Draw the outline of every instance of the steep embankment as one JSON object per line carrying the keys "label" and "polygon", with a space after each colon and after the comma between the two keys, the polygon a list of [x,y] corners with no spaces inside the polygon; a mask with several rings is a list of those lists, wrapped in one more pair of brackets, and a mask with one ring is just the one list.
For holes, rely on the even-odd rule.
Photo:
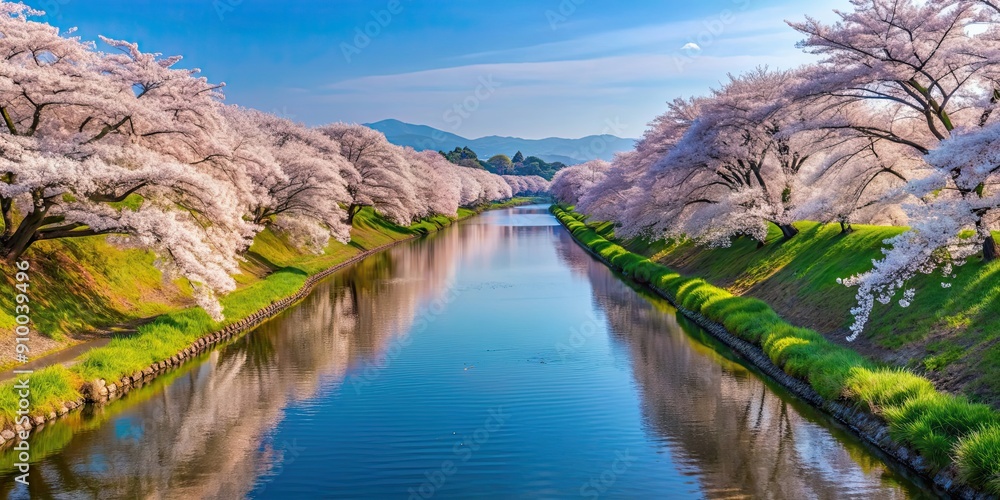
{"label": "steep embankment", "polygon": [[[855,290],[838,284],[836,280],[870,269],[872,260],[880,258],[884,240],[903,232],[902,228],[867,226],[855,226],[852,232],[843,234],[839,226],[799,222],[800,234],[788,241],[783,240],[775,227],[763,248],[748,240],[737,240],[731,248],[709,249],[686,242],[681,244],[635,240],[622,242],[626,248],[687,275],[701,278],[736,295],[755,297],[766,302],[791,323],[816,330],[831,340],[880,361],[906,367],[931,379],[938,388],[1000,408],[1000,262],[985,264],[976,258],[956,270],[955,278],[945,278],[939,273],[919,276],[912,285],[919,291],[908,309],[895,304],[876,304],[864,335],[849,345],[845,341],[852,318],[849,311],[855,304]],[[610,223],[593,226],[603,237],[614,238]]]}
{"label": "steep embankment", "polygon": [[[752,258],[746,255],[754,249],[741,248],[701,251],[685,245],[642,242],[627,243],[636,253],[602,236],[611,232],[607,225],[591,228],[576,214],[555,207],[554,212],[579,241],[613,267],[652,288],[705,323],[707,327],[748,346],[746,354],[768,372],[768,364],[781,377],[794,377],[785,384],[807,399],[850,424],[871,441],[955,493],[950,484],[955,473],[974,487],[1000,494],[1000,414],[985,405],[972,403],[963,397],[938,392],[929,380],[906,370],[875,362],[834,343],[815,331],[788,323],[763,300],[731,293],[696,276],[685,276],[662,263],[673,262],[719,281],[728,278],[731,288],[747,292],[767,280],[775,280],[775,290],[782,279],[796,284],[788,294],[808,295],[810,302],[835,291],[820,284],[798,283],[839,271],[830,254],[835,244],[858,260],[864,259],[864,242],[877,244],[878,236],[863,233],[837,237],[846,241],[826,241],[826,246],[805,244],[775,244]],[[976,284],[992,275],[995,265],[968,268],[965,272],[978,276],[955,278],[956,286]],[[873,417],[884,423],[889,434],[862,423]],[[803,227],[814,238],[831,238],[818,228]],[[902,443],[923,458],[917,458],[894,443]],[[929,305],[913,304],[912,315]],[[744,252],[728,256],[736,262],[723,262],[729,252]],[[883,231],[872,227],[860,231]],[[959,307],[942,303],[936,307]],[[829,258],[819,261],[813,259],[824,256]]]}
{"label": "steep embankment", "polygon": [[[150,252],[123,249],[110,243],[103,237],[74,239],[40,242],[23,257],[31,264],[29,296],[31,301],[30,317],[34,331],[30,340],[32,358],[79,342],[115,332],[128,333],[153,317],[194,305],[189,286],[180,280],[167,282],[153,264],[155,257]],[[396,226],[367,211],[359,216],[355,224],[352,241],[349,245],[331,244],[323,255],[315,255],[296,248],[280,235],[268,230],[258,235],[237,278],[239,290],[233,297],[241,296],[273,274],[272,282],[295,271],[313,273],[363,250],[434,229],[449,222],[444,217],[423,221],[409,228]],[[0,328],[4,333],[0,338],[0,367],[8,367],[14,363],[15,290],[14,271],[3,264],[3,283],[0,289]]]}
{"label": "steep embankment", "polygon": [[[355,217],[351,243],[331,243],[322,255],[311,254],[298,249],[278,234],[266,230],[259,235],[248,253],[242,274],[238,276],[239,289],[222,299],[226,320],[216,323],[201,309],[190,305],[190,290],[181,283],[164,283],[153,265],[153,257],[147,253],[117,249],[98,237],[32,249],[25,257],[32,263],[31,286],[33,331],[31,341],[33,353],[40,354],[38,345],[64,346],[93,335],[74,335],[77,328],[111,330],[116,323],[139,320],[153,313],[157,316],[138,325],[133,334],[115,338],[107,346],[89,350],[70,369],[58,364],[35,372],[31,377],[31,415],[47,416],[65,412],[64,403],[78,401],[85,382],[102,379],[114,381],[175,357],[205,335],[237,324],[274,303],[295,295],[312,276],[375,248],[438,230],[451,224],[453,220],[441,215],[407,227],[396,226],[367,209]],[[9,381],[0,385],[0,429],[15,420],[18,398]],[[0,294],[0,324],[13,325],[13,272],[4,272],[7,286]],[[516,199],[489,208],[525,203],[527,199]],[[6,328],[5,341],[13,345],[13,328]],[[462,209],[458,218],[469,217],[477,212]]]}

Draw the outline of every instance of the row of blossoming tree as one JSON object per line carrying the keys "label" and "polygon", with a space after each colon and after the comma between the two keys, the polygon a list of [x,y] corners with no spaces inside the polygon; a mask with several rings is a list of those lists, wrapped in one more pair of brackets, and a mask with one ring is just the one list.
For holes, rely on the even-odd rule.
{"label": "row of blossoming tree", "polygon": [[313,129],[264,112],[222,104],[221,88],[190,70],[175,67],[180,58],[139,51],[137,44],[102,38],[105,49],[30,18],[43,14],[17,3],[0,2],[0,214],[4,225],[0,237],[0,253],[7,261],[17,259],[36,242],[108,234],[119,243],[153,251],[167,276],[189,279],[201,306],[214,317],[222,318],[217,296],[234,289],[240,255],[247,250],[256,233],[270,225],[300,244],[321,252],[330,239],[349,241],[352,218],[366,206],[400,225],[434,214],[455,215],[458,208],[510,197],[517,192],[544,191],[548,184],[537,178],[509,183],[499,176],[451,164],[440,155],[393,146],[380,133],[359,125],[334,124]]}
{"label": "row of blossoming tree", "polygon": [[666,113],[655,119],[634,150],[617,156],[612,163],[592,162],[561,171],[552,182],[552,194],[593,217],[616,222],[620,235],[662,238],[690,238],[711,246],[728,246],[734,237],[753,238],[763,246],[769,227],[778,227],[785,239],[797,237],[796,221],[809,220],[838,223],[848,232],[852,223],[908,225],[911,229],[888,241],[884,256],[871,270],[842,281],[858,289],[852,340],[863,330],[875,300],[888,303],[898,296],[905,307],[915,292],[906,283],[918,273],[940,272],[951,277],[954,267],[979,254],[988,261],[999,258],[994,232],[1000,218],[1000,113],[994,112],[1000,101],[1000,2],[981,0],[852,0],[850,9],[835,12],[840,20],[828,25],[811,18],[787,24],[805,36],[798,46],[819,56],[817,63],[791,70],[758,69],[729,79],[707,96],[671,102]]}

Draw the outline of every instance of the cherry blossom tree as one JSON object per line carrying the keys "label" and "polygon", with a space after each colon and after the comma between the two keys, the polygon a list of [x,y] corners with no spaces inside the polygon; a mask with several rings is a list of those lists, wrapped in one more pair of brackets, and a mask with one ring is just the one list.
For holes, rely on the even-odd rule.
{"label": "cherry blossom tree", "polygon": [[542,194],[547,193],[550,187],[550,181],[540,176],[533,175],[529,176],[520,176],[527,181],[524,191],[521,193],[534,194]]}
{"label": "cherry blossom tree", "polygon": [[417,197],[420,207],[417,211],[417,217],[425,217],[438,214],[454,217],[461,203],[461,180],[456,172],[456,168],[463,168],[454,165],[437,152],[433,151],[418,152],[410,148],[405,148],[404,153],[412,171],[416,182]]}
{"label": "cherry blossom tree", "polygon": [[216,318],[222,317],[215,295],[234,289],[238,253],[249,244],[256,227],[243,219],[237,196],[220,171],[206,162],[219,152],[213,139],[222,119],[216,112],[220,86],[197,77],[197,70],[174,69],[179,57],[166,58],[140,52],[136,45],[104,39],[118,53],[104,54],[97,52],[94,44],[60,34],[56,28],[27,19],[42,14],[23,5],[0,2],[0,115],[5,123],[0,136],[0,204],[4,225],[0,241],[0,253],[9,260],[17,258],[36,241],[114,234],[117,241],[155,251],[161,269],[169,276],[182,276],[191,281],[200,304]]}
{"label": "cherry blossom tree", "polygon": [[698,116],[671,150],[648,170],[645,181],[660,198],[660,215],[670,226],[659,228],[669,236],[686,236],[717,246],[728,246],[733,236],[745,235],[764,243],[770,223],[780,228],[785,238],[792,238],[799,232],[793,225],[807,167],[840,140],[836,131],[815,130],[802,126],[812,112],[809,108],[789,98],[789,91],[798,81],[798,72],[758,69],[740,76],[731,76],[728,82],[700,104]]}
{"label": "cherry blossom tree", "polygon": [[464,207],[469,207],[479,205],[483,199],[485,191],[478,178],[473,173],[474,169],[456,166],[452,171],[456,177],[460,185],[460,205]]}
{"label": "cherry blossom tree", "polygon": [[601,220],[615,221],[619,233],[626,236],[664,234],[671,221],[666,216],[666,212],[674,201],[672,190],[654,190],[647,187],[656,180],[647,178],[652,167],[662,159],[675,147],[699,114],[701,99],[677,99],[669,103],[667,112],[655,118],[633,151],[618,154],[614,159],[605,177],[581,197],[578,208]]}
{"label": "cherry blossom tree", "polygon": [[351,198],[347,211],[347,222],[351,223],[356,215],[365,207],[371,207],[394,222],[405,225],[410,223],[415,216],[414,208],[417,204],[415,181],[404,156],[403,149],[390,143],[381,132],[356,124],[335,123],[321,127],[320,131],[341,144],[341,155],[352,164],[358,174],[347,180],[347,190]]}
{"label": "cherry blossom tree", "polygon": [[458,166],[469,171],[481,187],[480,195],[474,204],[482,204],[511,198],[513,195],[511,187],[501,176],[494,174],[482,169],[465,167]]}
{"label": "cherry blossom tree", "polygon": [[[988,8],[989,2],[958,0],[935,0],[924,2],[889,0],[852,0],[854,11],[838,12],[841,20],[833,25],[826,25],[812,18],[788,24],[808,37],[799,46],[826,58],[808,76],[799,92],[818,99],[831,109],[861,102],[880,111],[871,113],[832,113],[824,127],[843,129],[875,139],[890,141],[904,146],[921,155],[927,154],[959,129],[987,125],[996,102],[996,69],[1000,63],[1000,39],[997,35],[997,10]],[[997,258],[997,245],[984,220],[976,230],[986,260]],[[978,186],[960,187],[956,182],[962,169],[954,168],[946,182],[964,198],[980,197]],[[984,24],[991,27],[984,33],[974,36],[974,26]],[[978,203],[970,199],[970,206]]]}
{"label": "cherry blossom tree", "polygon": [[536,175],[528,176],[504,175],[503,179],[510,185],[513,195],[536,195],[544,193],[548,191],[550,183],[542,177]]}
{"label": "cherry blossom tree", "polygon": [[920,201],[903,206],[910,220],[911,230],[886,242],[891,246],[870,271],[843,281],[858,288],[851,341],[863,331],[875,300],[888,303],[902,289],[901,305],[908,305],[916,291],[905,284],[914,274],[939,269],[950,276],[952,266],[981,251],[985,261],[997,259],[999,250],[991,231],[997,228],[995,212],[997,205],[988,151],[993,135],[991,122],[996,120],[994,109],[998,101],[996,69],[1000,63],[997,10],[987,2],[960,0],[900,1],[878,0],[853,0],[854,11],[838,12],[842,20],[829,26],[812,19],[790,25],[807,36],[800,46],[825,58],[800,91],[833,109],[863,103],[878,112],[863,114],[834,114],[822,125],[901,145],[925,159],[931,172],[925,177],[910,180],[905,191]]}
{"label": "cherry blossom tree", "polygon": [[516,195],[520,192],[522,192],[526,186],[526,181],[522,180],[520,176],[510,175],[501,175],[504,179],[511,188],[512,193]]}
{"label": "cherry blossom tree", "polygon": [[858,101],[884,105],[894,113],[894,119],[886,121],[882,115],[860,115],[869,121],[848,120],[829,124],[907,145],[925,154],[959,125],[979,121],[982,112],[966,107],[979,91],[979,78],[995,63],[994,44],[990,39],[970,36],[967,30],[974,24],[991,21],[973,2],[954,0],[933,0],[926,2],[891,0],[852,0],[854,11],[837,12],[842,19],[834,25],[825,25],[812,18],[788,24],[808,37],[798,45],[811,53],[824,56],[822,63],[812,68],[803,90],[807,94],[829,97],[835,106]]}
{"label": "cherry blossom tree", "polygon": [[144,52],[134,43],[102,37],[99,46],[30,19],[43,13],[22,5],[0,1],[0,215],[4,224],[0,236],[0,256],[16,260],[37,241],[106,235],[116,242],[153,251],[165,276],[188,278],[199,302],[216,319],[223,317],[216,296],[234,289],[239,257],[262,227],[270,225],[317,251],[332,237],[347,242],[352,218],[366,205],[399,224],[408,224],[415,218],[440,213],[454,216],[460,204],[475,204],[511,197],[511,187],[502,177],[483,171],[454,166],[434,153],[421,153],[391,145],[381,133],[358,125],[334,124],[316,130],[258,111],[223,106],[222,85],[210,83],[194,69],[178,69],[179,58]]}
{"label": "cherry blossom tree", "polygon": [[852,224],[908,225],[909,219],[902,209],[902,204],[916,201],[904,188],[909,180],[921,178],[928,174],[924,160],[898,144],[883,140],[848,136],[844,142],[833,148],[817,163],[816,167],[807,171],[800,191],[802,202],[796,209],[796,217],[800,219],[839,223],[843,234],[853,231]]}
{"label": "cherry blossom tree", "polygon": [[[250,109],[229,106],[223,112],[233,130],[231,159],[241,165],[233,171],[244,173],[250,190],[254,191],[251,196],[249,210],[253,223],[261,225],[273,224],[276,228],[290,235],[291,239],[319,253],[326,247],[331,236],[342,243],[349,241],[351,227],[346,223],[347,214],[343,207],[351,201],[346,189],[347,179],[358,176],[352,165],[340,155],[340,145],[321,132],[273,115]],[[234,180],[239,186],[244,183]]]}
{"label": "cherry blossom tree", "polygon": [[611,164],[603,160],[593,160],[582,164],[569,167],[559,170],[552,179],[549,192],[562,204],[575,205],[583,195],[604,180]]}
{"label": "cherry blossom tree", "polygon": [[[892,248],[883,250],[884,258],[874,262],[874,269],[842,281],[849,286],[857,286],[858,305],[852,310],[855,320],[849,340],[853,340],[862,333],[876,300],[886,305],[902,290],[900,305],[906,308],[912,300],[916,291],[905,284],[918,273],[929,274],[940,268],[945,280],[941,285],[947,287],[955,265],[960,265],[983,249],[981,229],[1000,229],[1000,193],[994,188],[1000,181],[1000,122],[984,127],[954,134],[928,155],[928,162],[936,169],[932,175],[908,185],[907,190],[922,202],[907,207],[911,213],[925,212],[927,216],[910,216],[913,221],[910,230],[885,242]],[[966,196],[967,191],[975,192],[976,196]]]}

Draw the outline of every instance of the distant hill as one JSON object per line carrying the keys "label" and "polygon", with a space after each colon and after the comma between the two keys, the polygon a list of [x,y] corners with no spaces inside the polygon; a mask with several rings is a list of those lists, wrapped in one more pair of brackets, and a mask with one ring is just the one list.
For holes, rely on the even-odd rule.
{"label": "distant hill", "polygon": [[519,150],[526,156],[535,156],[547,162],[559,162],[569,165],[578,164],[594,159],[611,160],[615,153],[630,150],[634,147],[635,139],[622,138],[612,135],[589,136],[578,139],[550,138],[542,139],[526,139],[511,137],[490,136],[477,139],[469,139],[428,126],[410,124],[391,119],[365,125],[385,134],[389,141],[400,146],[409,146],[419,150],[435,150],[450,151],[457,147],[468,147],[478,153],[481,159],[487,159],[493,155],[504,154],[512,157]]}

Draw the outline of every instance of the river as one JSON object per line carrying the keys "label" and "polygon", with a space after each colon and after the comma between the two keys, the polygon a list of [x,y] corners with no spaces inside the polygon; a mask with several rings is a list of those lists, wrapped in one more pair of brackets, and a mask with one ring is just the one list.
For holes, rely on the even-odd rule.
{"label": "river", "polygon": [[638,290],[589,256],[542,206],[491,211],[429,237],[401,244],[332,275],[302,302],[239,340],[219,348],[110,405],[72,414],[32,436],[33,458],[29,488],[14,484],[10,449],[2,453],[4,496],[87,498],[433,498],[909,498],[929,496],[928,490],[830,421],[756,373],[660,299]]}

